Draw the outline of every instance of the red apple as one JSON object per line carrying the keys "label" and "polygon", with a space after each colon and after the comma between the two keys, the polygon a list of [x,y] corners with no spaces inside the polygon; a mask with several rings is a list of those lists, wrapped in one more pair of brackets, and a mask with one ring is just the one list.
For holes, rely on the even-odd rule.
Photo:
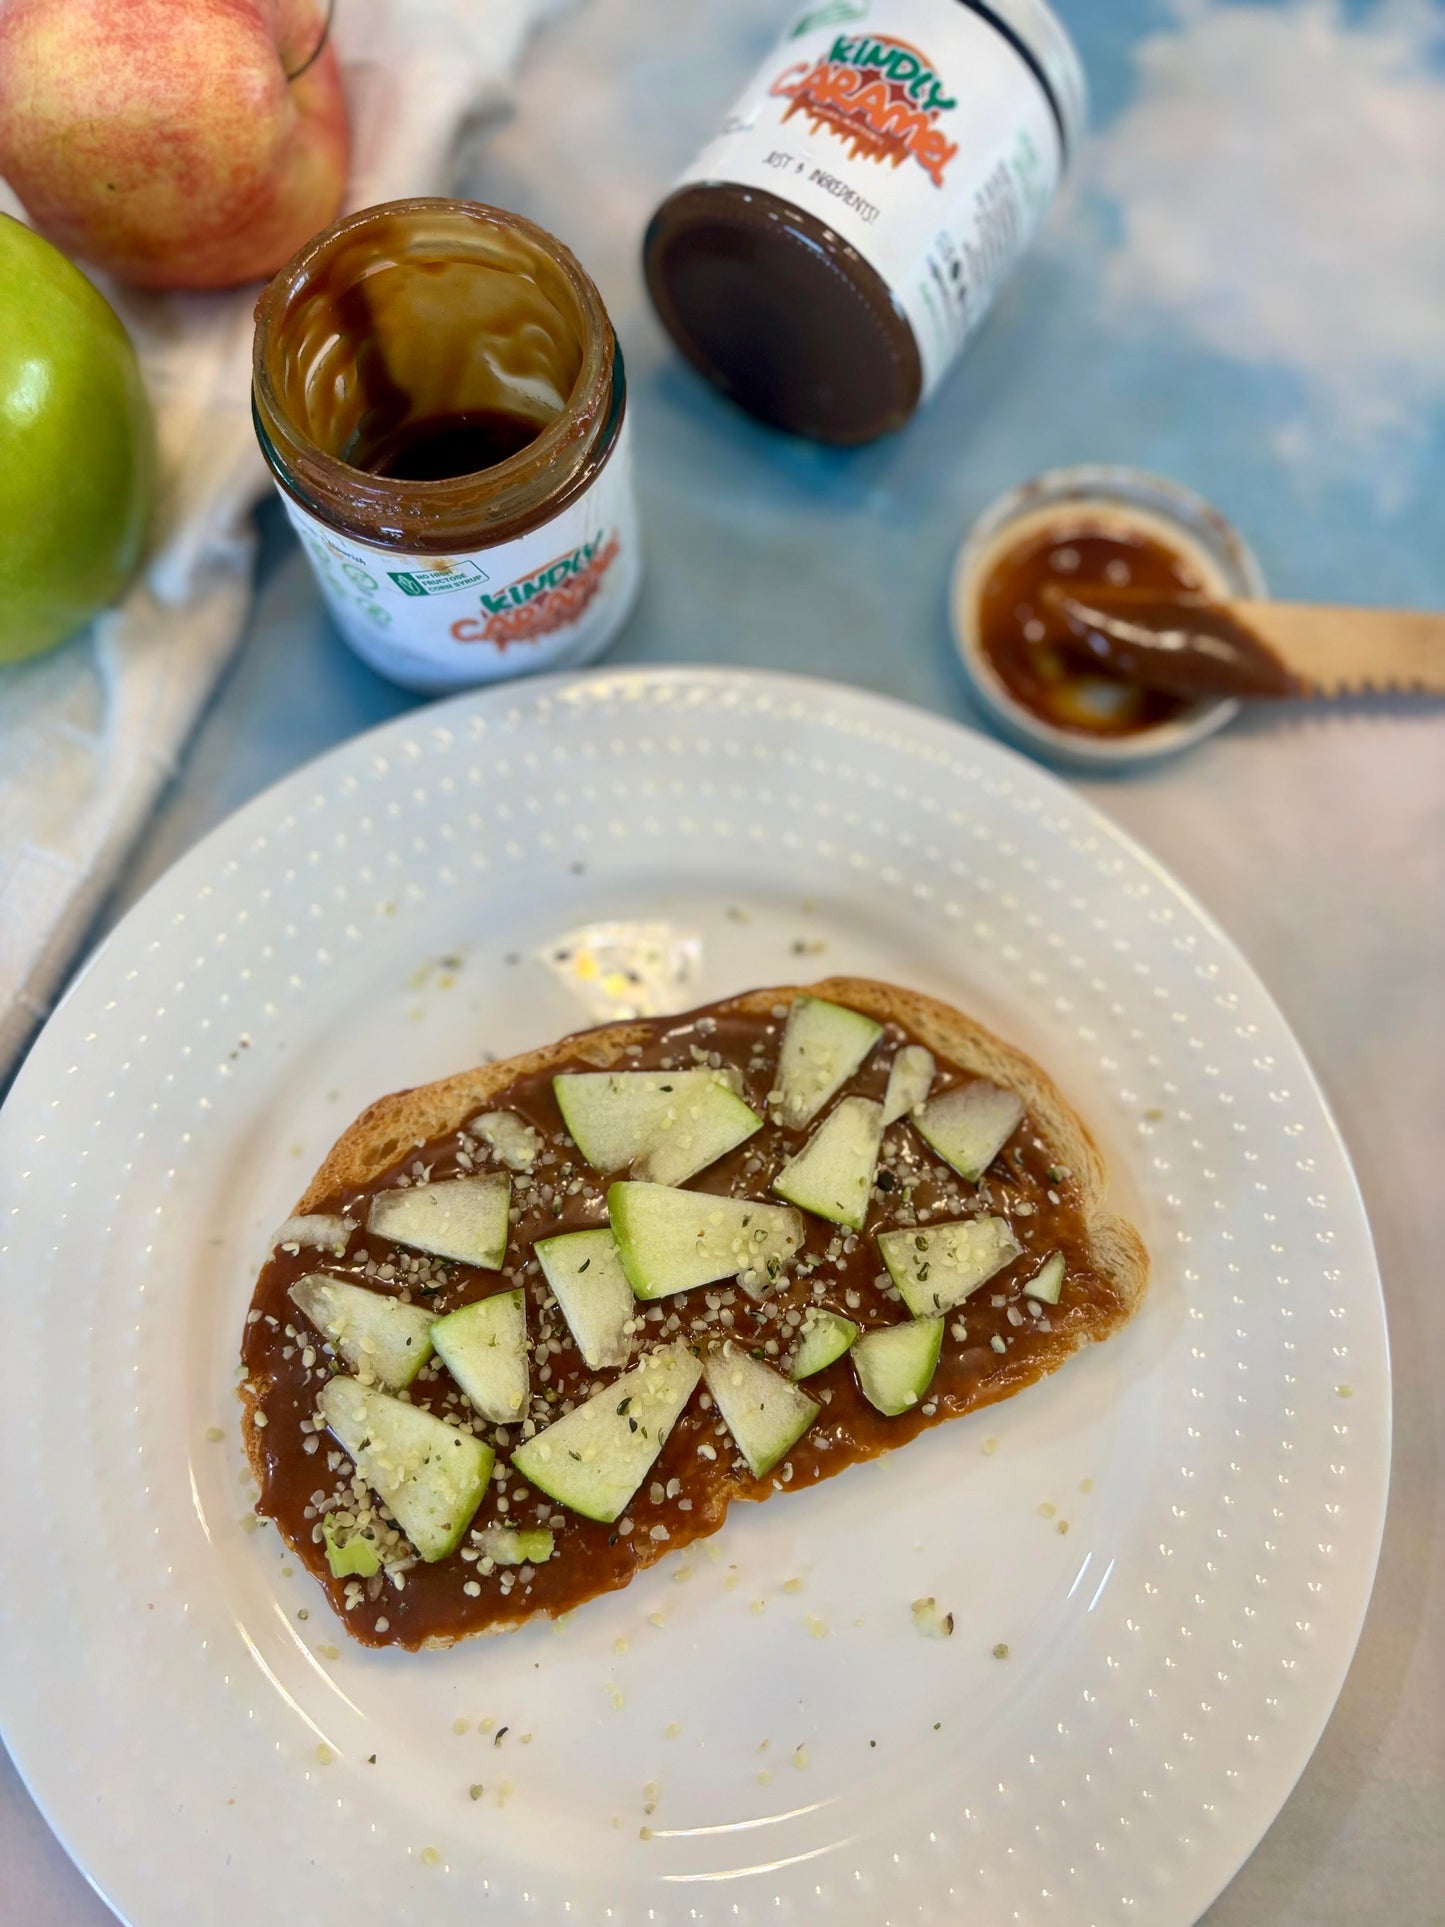
{"label": "red apple", "polygon": [[0,7],[0,168],[37,227],[62,249],[141,287],[216,289],[269,275],[339,211],[348,157],[347,122],[325,0],[6,0]]}

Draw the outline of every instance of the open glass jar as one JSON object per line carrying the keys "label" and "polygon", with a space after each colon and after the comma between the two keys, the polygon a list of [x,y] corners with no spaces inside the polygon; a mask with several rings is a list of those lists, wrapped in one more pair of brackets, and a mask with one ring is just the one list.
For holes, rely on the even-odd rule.
{"label": "open glass jar", "polygon": [[625,377],[620,350],[599,293],[574,256],[554,237],[518,216],[468,201],[419,199],[378,205],[347,217],[310,241],[268,285],[258,305],[254,357],[253,413],[261,446],[339,628],[357,653],[391,680],[432,693],[593,659],[610,644],[636,596],[639,559],[625,421]]}

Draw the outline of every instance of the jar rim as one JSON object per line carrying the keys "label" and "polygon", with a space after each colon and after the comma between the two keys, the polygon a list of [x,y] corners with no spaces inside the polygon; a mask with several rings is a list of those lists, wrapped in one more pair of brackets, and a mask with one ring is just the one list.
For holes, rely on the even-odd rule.
{"label": "jar rim", "polygon": [[[253,415],[263,452],[280,485],[310,512],[366,541],[482,547],[511,537],[549,512],[620,426],[622,403],[621,355],[597,286],[568,247],[549,232],[521,215],[479,202],[433,195],[377,203],[347,215],[312,237],[268,283],[257,302],[253,357]],[[318,446],[295,421],[282,396],[279,367],[285,319],[326,262],[368,228],[423,218],[452,218],[460,223],[519,238],[549,260],[576,300],[583,325],[582,360],[563,407],[525,447],[484,470],[436,480],[413,480],[373,474]],[[478,476],[485,476],[484,501],[479,499]]]}

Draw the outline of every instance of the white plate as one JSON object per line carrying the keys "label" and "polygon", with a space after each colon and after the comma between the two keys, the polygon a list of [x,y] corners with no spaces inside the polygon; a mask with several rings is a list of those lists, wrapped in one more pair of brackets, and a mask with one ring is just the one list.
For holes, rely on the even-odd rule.
{"label": "white plate", "polygon": [[[1353,1648],[1375,1568],[1389,1461],[1389,1381],[1382,1301],[1363,1210],[1344,1151],[1296,1042],[1243,960],[1161,871],[1067,790],[991,742],[863,693],[794,679],[662,669],[537,682],[424,710],[345,747],[249,806],[175,867],[106,944],[43,1034],[0,1120],[0,1453],[7,1498],[0,1692],[5,1734],[40,1805],[96,1886],[138,1927],[276,1918],[321,1923],[752,1920],[1191,1921],[1243,1860],[1290,1790],[1330,1710]],[[562,976],[536,958],[552,939],[593,919],[650,919],[700,943],[691,1000],[841,970],[871,972],[948,996],[1042,1059],[1093,1125],[1155,1258],[1151,1297],[1129,1330],[1039,1387],[807,1495],[737,1512],[708,1555],[702,1546],[565,1622],[422,1657],[354,1649],[268,1529],[249,1534],[232,1388],[241,1321],[266,1240],[336,1133],[376,1094],[554,1036],[582,1015]],[[951,1641],[920,1638],[908,1608],[926,1593],[957,1615]]]}

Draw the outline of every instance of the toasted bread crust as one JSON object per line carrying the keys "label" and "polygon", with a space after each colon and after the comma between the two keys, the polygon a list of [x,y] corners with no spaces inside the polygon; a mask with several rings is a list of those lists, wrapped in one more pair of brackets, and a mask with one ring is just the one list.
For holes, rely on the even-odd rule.
{"label": "toasted bread crust", "polygon": [[[1111,1284],[1119,1302],[1118,1314],[1100,1319],[1079,1334],[1076,1349],[1108,1337],[1135,1314],[1147,1289],[1149,1260],[1135,1227],[1105,1208],[1105,1166],[1093,1138],[1043,1070],[1032,1059],[950,1005],[919,992],[869,979],[834,976],[808,986],[768,987],[727,1001],[739,1014],[765,1018],[774,1006],[807,994],[843,1004],[882,1023],[901,1022],[942,1060],[1017,1091],[1051,1156],[1070,1171],[1079,1190],[1093,1268]],[[328,1208],[346,1190],[369,1185],[410,1149],[455,1131],[517,1079],[544,1073],[581,1059],[600,1069],[610,1068],[647,1035],[652,1021],[614,1023],[564,1037],[549,1045],[376,1100],[338,1139],[294,1208],[295,1216]],[[258,1482],[262,1472],[261,1439],[253,1421],[260,1401],[243,1383],[243,1443]],[[510,1624],[495,1624],[463,1637],[511,1630]],[[425,1643],[442,1647],[456,1642],[439,1638]]]}

